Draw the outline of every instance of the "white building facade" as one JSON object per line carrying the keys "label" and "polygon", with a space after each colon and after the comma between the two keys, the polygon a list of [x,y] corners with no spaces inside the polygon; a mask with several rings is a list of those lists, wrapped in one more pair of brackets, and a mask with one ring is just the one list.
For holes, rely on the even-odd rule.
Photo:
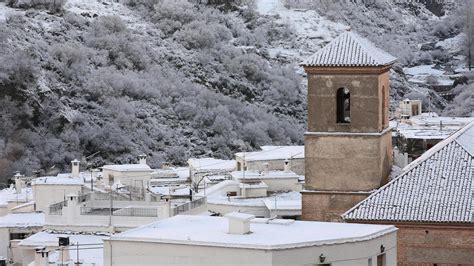
{"label": "white building facade", "polygon": [[262,265],[324,265],[341,266],[345,265],[358,266],[376,265],[377,261],[381,261],[383,265],[396,265],[396,228],[392,226],[376,225],[360,225],[337,223],[307,222],[288,220],[254,219],[245,214],[239,213],[233,213],[223,217],[187,216],[178,216],[113,236],[109,239],[104,241],[104,259],[105,265]]}

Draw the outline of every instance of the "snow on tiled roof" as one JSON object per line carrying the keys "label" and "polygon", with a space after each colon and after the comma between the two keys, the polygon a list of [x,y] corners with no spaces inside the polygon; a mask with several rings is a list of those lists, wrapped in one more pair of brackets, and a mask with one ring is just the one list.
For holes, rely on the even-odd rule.
{"label": "snow on tiled roof", "polygon": [[436,145],[406,167],[403,173],[342,215],[345,220],[364,221],[420,222],[441,223],[473,223],[472,215],[474,184],[474,121]]}
{"label": "snow on tiled roof", "polygon": [[381,49],[377,48],[373,43],[355,33],[350,31],[346,31],[317,52],[309,58],[304,61],[301,65],[306,66],[335,67],[348,66],[352,67],[357,66],[384,66],[389,65],[395,62],[396,58]]}

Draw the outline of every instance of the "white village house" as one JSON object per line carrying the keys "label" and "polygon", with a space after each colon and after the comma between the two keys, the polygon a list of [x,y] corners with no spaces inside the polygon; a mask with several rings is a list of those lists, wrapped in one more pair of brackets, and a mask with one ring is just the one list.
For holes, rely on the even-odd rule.
{"label": "white village house", "polygon": [[223,217],[194,216],[180,215],[112,236],[104,242],[104,257],[105,265],[267,265],[326,265],[339,266],[346,265],[359,266],[376,265],[396,265],[396,227],[388,225],[362,225],[338,223],[311,222],[288,220],[256,218],[252,215],[241,213],[231,213]]}
{"label": "white village house", "polygon": [[264,171],[268,165],[269,170],[284,170],[287,162],[290,168],[289,169],[299,175],[304,175],[304,171],[305,167],[304,162],[305,155],[304,146],[262,146],[261,151],[245,152],[240,152],[235,154],[235,159],[237,162],[237,171],[245,170]]}
{"label": "white village house", "polygon": [[399,119],[390,122],[390,126],[393,130],[392,133],[394,149],[394,165],[403,168],[439,142],[447,138],[456,131],[460,129],[472,121],[474,121],[474,117],[448,117],[440,116],[434,112],[424,113],[421,112],[421,101],[417,100],[409,100],[407,99],[400,102]]}
{"label": "white village house", "polygon": [[105,182],[110,185],[114,185],[119,187],[122,185],[139,188],[144,188],[149,184],[153,170],[146,163],[146,155],[139,155],[139,160],[138,164],[127,164],[109,165],[105,165],[101,167],[102,171],[102,176]]}

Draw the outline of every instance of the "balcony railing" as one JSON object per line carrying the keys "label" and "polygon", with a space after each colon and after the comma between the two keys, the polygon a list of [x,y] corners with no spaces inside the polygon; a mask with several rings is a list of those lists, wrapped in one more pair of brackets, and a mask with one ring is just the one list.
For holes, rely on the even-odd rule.
{"label": "balcony railing", "polygon": [[142,217],[158,217],[158,210],[155,208],[112,208],[112,210],[109,208],[97,208],[85,207],[81,207],[80,211],[81,215],[85,215],[112,216],[119,216]]}
{"label": "balcony railing", "polygon": [[171,209],[171,211],[170,216],[174,216],[196,208],[201,206],[205,204],[206,202],[206,197],[202,197],[202,198],[197,199],[190,202],[185,203],[176,207]]}
{"label": "balcony railing", "polygon": [[50,205],[49,210],[49,214],[52,215],[62,215],[62,209],[67,206],[67,201],[64,201],[60,202]]}

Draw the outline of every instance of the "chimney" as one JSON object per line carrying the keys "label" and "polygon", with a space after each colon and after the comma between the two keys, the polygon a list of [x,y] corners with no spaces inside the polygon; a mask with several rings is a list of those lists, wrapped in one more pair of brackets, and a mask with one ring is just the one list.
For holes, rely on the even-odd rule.
{"label": "chimney", "polygon": [[49,252],[44,246],[40,246],[35,248],[35,261],[34,265],[36,266],[49,265]]}
{"label": "chimney", "polygon": [[255,216],[250,214],[236,212],[232,212],[225,215],[226,218],[228,218],[229,224],[228,232],[229,234],[233,234],[242,235],[251,233],[250,228],[250,221],[255,218]]}
{"label": "chimney", "polygon": [[285,172],[287,173],[291,171],[290,162],[288,159],[285,159],[284,164],[284,172]]}
{"label": "chimney", "polygon": [[72,167],[71,176],[72,178],[76,178],[79,177],[79,167],[80,161],[76,159],[75,158],[72,162],[71,160]]}
{"label": "chimney", "polygon": [[263,175],[268,175],[270,171],[269,170],[269,163],[264,163],[264,168]]}
{"label": "chimney", "polygon": [[17,194],[21,193],[22,187],[22,177],[24,176],[19,173],[17,173],[17,175],[16,173],[14,177],[15,183],[15,189]]}
{"label": "chimney", "polygon": [[139,160],[139,164],[147,164],[146,159],[147,159],[147,155],[146,154],[142,154],[138,156]]}

